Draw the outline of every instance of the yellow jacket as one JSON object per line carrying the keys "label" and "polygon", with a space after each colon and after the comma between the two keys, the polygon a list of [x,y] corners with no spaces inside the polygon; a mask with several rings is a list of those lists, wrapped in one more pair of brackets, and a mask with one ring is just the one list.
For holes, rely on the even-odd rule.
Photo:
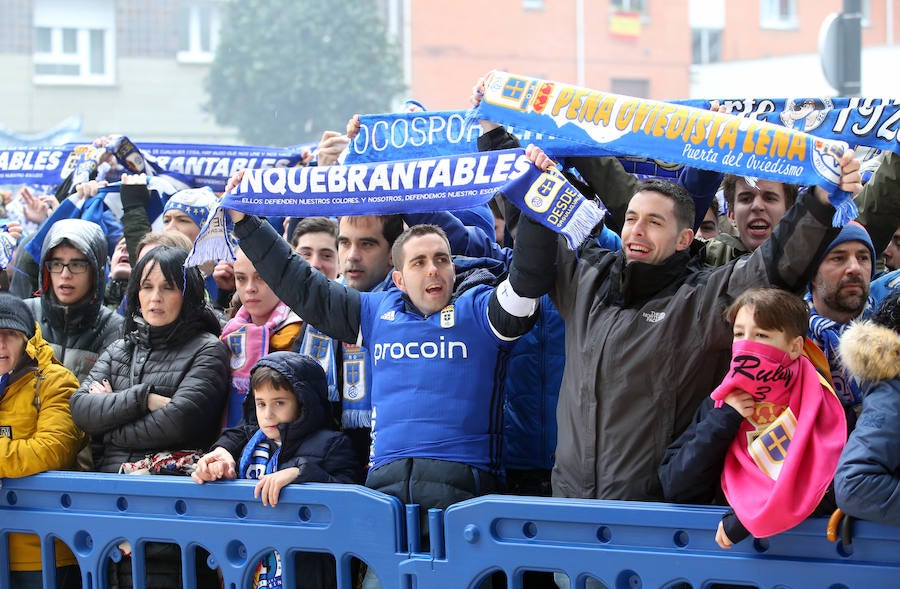
{"label": "yellow jacket", "polygon": [[[50,470],[60,470],[74,467],[76,454],[86,443],[86,437],[72,422],[68,400],[79,384],[75,376],[54,358],[52,349],[42,336],[40,330],[36,325],[36,333],[26,344],[24,362],[11,373],[8,386],[0,394],[0,478],[18,478]],[[37,535],[15,533],[9,535],[10,569],[14,571],[41,570],[40,544]],[[57,567],[76,563],[73,553],[58,539],[56,545]]]}

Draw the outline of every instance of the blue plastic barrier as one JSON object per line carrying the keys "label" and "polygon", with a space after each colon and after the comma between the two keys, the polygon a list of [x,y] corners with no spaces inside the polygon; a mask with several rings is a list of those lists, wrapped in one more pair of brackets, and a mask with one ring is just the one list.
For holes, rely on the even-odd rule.
{"label": "blue plastic barrier", "polygon": [[[327,552],[335,556],[339,587],[351,587],[350,563],[353,556],[372,565],[388,587],[400,587],[398,565],[405,557],[404,509],[399,500],[359,486],[314,484],[287,486],[282,492],[277,508],[267,507],[253,497],[253,481],[230,481],[200,485],[185,477],[116,475],[67,472],[52,472],[19,479],[3,479],[0,494],[0,586],[6,586],[8,563],[6,535],[10,532],[31,532],[42,537],[44,570],[52,570],[54,560],[45,547],[52,547],[52,536],[58,537],[73,550],[81,567],[84,587],[105,588],[107,559],[119,557],[118,544],[125,539],[133,545],[136,565],[142,565],[142,547],[146,542],[166,542],[180,545],[190,555],[197,546],[206,549],[221,572],[227,589],[247,587],[256,561],[274,548],[284,556],[294,551]],[[283,558],[286,587],[293,582],[293,558]],[[183,558],[184,567],[193,567],[193,558]],[[193,578],[192,570],[185,568],[184,578]],[[135,574],[136,587],[143,575]]]}
{"label": "blue plastic barrier", "polygon": [[[220,568],[227,589],[247,588],[257,558],[274,549],[287,556],[296,551],[331,553],[337,562],[338,587],[349,589],[351,560],[358,557],[375,569],[385,589],[472,589],[493,572],[503,572],[509,588],[521,588],[526,571],[553,571],[567,575],[578,589],[591,577],[614,589],[641,589],[686,583],[696,589],[719,583],[774,589],[818,587],[833,589],[900,587],[900,529],[855,521],[852,546],[826,541],[824,520],[809,520],[790,532],[766,540],[746,541],[727,551],[716,547],[713,534],[723,509],[646,503],[529,498],[493,495],[460,503],[444,511],[430,511],[431,552],[418,552],[417,545],[417,519],[395,499],[359,486],[310,484],[285,487],[277,507],[265,507],[252,496],[253,482],[235,481],[198,485],[186,478],[52,472],[25,478],[0,480],[0,587],[8,586],[7,533],[32,532],[42,537],[46,570],[52,569],[52,538],[58,537],[72,548],[78,559],[86,588],[104,589],[107,561],[118,554],[117,544],[126,539],[135,547],[135,572],[141,572],[140,547],[148,541],[177,543],[188,556],[199,546],[209,551],[212,563]],[[285,586],[290,587],[296,574],[292,558],[284,558]],[[184,558],[184,578],[193,579],[193,558]],[[49,575],[44,586],[53,587]]]}
{"label": "blue plastic barrier", "polygon": [[627,589],[671,587],[684,582],[695,588],[708,587],[715,583],[744,585],[762,588],[875,588],[900,587],[900,528],[859,521],[854,522],[852,544],[848,547],[826,540],[826,519],[809,520],[789,532],[764,540],[747,539],[727,551],[717,547],[714,537],[723,508],[632,502],[531,498],[493,495],[450,506],[444,513],[446,557],[429,563],[418,559],[402,563],[401,570],[418,578],[420,587],[474,587],[474,581],[493,571],[504,571],[511,587],[520,587],[524,571],[557,571],[565,573],[579,589],[587,577],[594,577],[608,587]]}

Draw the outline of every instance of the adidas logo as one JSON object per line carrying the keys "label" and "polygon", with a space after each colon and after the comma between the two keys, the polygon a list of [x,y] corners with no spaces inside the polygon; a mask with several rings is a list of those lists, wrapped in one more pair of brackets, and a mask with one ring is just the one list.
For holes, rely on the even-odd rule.
{"label": "adidas logo", "polygon": [[395,317],[395,312],[396,311],[392,310],[385,313],[380,316],[380,319],[388,321],[393,321]]}

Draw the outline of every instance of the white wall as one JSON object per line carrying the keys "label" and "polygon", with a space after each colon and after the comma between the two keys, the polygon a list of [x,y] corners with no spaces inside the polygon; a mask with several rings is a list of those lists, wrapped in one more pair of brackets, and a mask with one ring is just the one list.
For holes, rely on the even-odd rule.
{"label": "white wall", "polygon": [[[691,67],[690,98],[763,97],[836,97],[836,91],[825,81],[818,53],[758,60],[739,61],[695,66]],[[900,46],[883,46],[863,49],[861,96],[871,98],[900,98]]]}

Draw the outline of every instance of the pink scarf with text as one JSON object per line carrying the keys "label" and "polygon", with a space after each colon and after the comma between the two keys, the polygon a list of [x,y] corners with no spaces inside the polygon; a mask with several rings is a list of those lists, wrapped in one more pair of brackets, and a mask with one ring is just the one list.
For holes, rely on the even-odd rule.
{"label": "pink scarf with text", "polygon": [[804,355],[792,361],[788,354],[770,345],[743,340],[734,343],[730,369],[722,383],[710,396],[720,408],[729,392],[744,390],[756,400],[753,417],[744,419],[726,457],[721,482],[726,498],[740,521],[755,538],[768,537],[792,528],[810,515],[819,504],[833,478],[839,457],[847,437],[845,416],[840,401],[826,381]]}

